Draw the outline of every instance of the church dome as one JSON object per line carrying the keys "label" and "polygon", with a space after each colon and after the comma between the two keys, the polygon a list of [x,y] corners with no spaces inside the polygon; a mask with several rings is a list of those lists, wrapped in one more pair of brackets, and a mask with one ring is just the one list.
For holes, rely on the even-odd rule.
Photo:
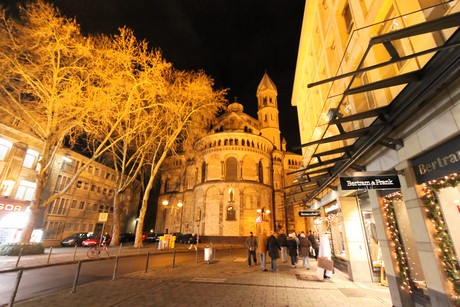
{"label": "church dome", "polygon": [[243,112],[243,105],[239,104],[241,103],[235,102],[230,104],[229,104],[227,108],[228,113],[235,112]]}

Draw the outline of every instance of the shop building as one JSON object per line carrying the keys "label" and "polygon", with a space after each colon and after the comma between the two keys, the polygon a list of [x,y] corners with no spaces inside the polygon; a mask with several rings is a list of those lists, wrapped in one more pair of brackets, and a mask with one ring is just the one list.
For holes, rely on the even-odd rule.
{"label": "shop building", "polygon": [[294,211],[317,211],[319,216],[306,217],[297,216],[297,224],[305,223],[309,229],[330,234],[334,260],[337,268],[348,273],[351,279],[358,282],[377,282],[388,286],[395,306],[454,306],[460,303],[460,278],[458,228],[460,220],[459,166],[460,138],[460,85],[459,74],[460,52],[460,1],[318,1],[306,2],[292,100],[292,104],[297,106],[304,164],[296,173],[299,184],[286,188],[286,202],[292,206]]}

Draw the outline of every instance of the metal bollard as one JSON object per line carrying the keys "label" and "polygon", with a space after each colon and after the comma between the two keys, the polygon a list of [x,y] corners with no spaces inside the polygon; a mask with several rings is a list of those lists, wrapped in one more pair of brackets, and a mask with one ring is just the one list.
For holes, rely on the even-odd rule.
{"label": "metal bollard", "polygon": [[81,267],[82,262],[80,260],[77,265],[77,269],[76,274],[74,280],[73,286],[71,292],[71,293],[75,293],[76,292],[77,282],[78,284],[79,275]]}
{"label": "metal bollard", "polygon": [[118,266],[118,262],[119,260],[118,256],[116,256],[115,261],[114,269],[112,277],[112,280],[115,280],[117,272]]}
{"label": "metal bollard", "polygon": [[21,256],[22,256],[23,248],[21,248],[19,252],[18,258],[16,263],[15,268],[17,268],[19,264]]}
{"label": "metal bollard", "polygon": [[49,256],[48,254],[47,264],[49,264],[52,252],[53,248],[54,247],[50,247]]}
{"label": "metal bollard", "polygon": [[196,257],[196,263],[198,263],[198,246],[196,250],[195,249]]}
{"label": "metal bollard", "polygon": [[138,247],[138,255],[140,252],[140,244]]}
{"label": "metal bollard", "polygon": [[122,255],[121,254],[123,243],[120,243],[118,255]]}
{"label": "metal bollard", "polygon": [[148,251],[146,256],[146,260],[145,273],[146,273],[148,272],[149,262],[150,251]]}
{"label": "metal bollard", "polygon": [[75,245],[74,250],[73,261],[75,261],[76,257],[77,249],[77,245]]}
{"label": "metal bollard", "polygon": [[13,292],[10,298],[9,305],[7,306],[12,307],[14,303],[14,302],[17,292],[23,273],[23,270],[19,270],[17,275],[15,284]]}
{"label": "metal bollard", "polygon": [[172,268],[176,267],[175,266],[175,260],[176,254],[176,250],[174,250],[173,255]]}

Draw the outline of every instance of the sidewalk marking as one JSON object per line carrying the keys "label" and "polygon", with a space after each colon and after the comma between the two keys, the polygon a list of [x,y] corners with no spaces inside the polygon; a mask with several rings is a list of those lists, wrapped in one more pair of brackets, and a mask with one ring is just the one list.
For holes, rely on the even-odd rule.
{"label": "sidewalk marking", "polygon": [[208,278],[200,277],[196,277],[192,279],[192,282],[198,282],[215,283],[222,283],[226,281],[226,279],[220,278]]}
{"label": "sidewalk marking", "polygon": [[247,258],[236,258],[232,261],[237,262],[246,262],[247,260]]}

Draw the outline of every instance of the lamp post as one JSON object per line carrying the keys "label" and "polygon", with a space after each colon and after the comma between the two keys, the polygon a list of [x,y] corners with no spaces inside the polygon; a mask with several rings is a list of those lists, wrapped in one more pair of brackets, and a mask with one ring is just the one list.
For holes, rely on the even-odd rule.
{"label": "lamp post", "polygon": [[182,227],[183,211],[183,204],[184,203],[180,202],[176,205],[180,208],[181,212],[180,217],[180,223],[179,223],[180,225],[179,232],[182,233]]}
{"label": "lamp post", "polygon": [[[171,244],[171,237],[173,234],[174,232],[170,230],[173,226],[173,221],[172,223],[173,217],[173,211],[175,207],[173,206],[171,206],[169,226],[168,229],[168,248],[170,248]],[[180,200],[177,204],[177,207],[181,209],[180,222],[180,227],[179,231],[181,231],[182,223],[182,218],[183,212],[182,210],[183,204]],[[169,201],[165,199],[165,200],[161,201],[164,206],[168,206],[169,205]]]}
{"label": "lamp post", "polygon": [[270,214],[270,210],[269,209],[265,209],[265,207],[261,208],[263,209],[258,209],[256,210],[259,215],[257,219],[256,218],[256,223],[258,224],[262,224],[262,226],[259,233],[262,233],[263,231],[263,224],[266,219],[265,218],[266,215]]}

